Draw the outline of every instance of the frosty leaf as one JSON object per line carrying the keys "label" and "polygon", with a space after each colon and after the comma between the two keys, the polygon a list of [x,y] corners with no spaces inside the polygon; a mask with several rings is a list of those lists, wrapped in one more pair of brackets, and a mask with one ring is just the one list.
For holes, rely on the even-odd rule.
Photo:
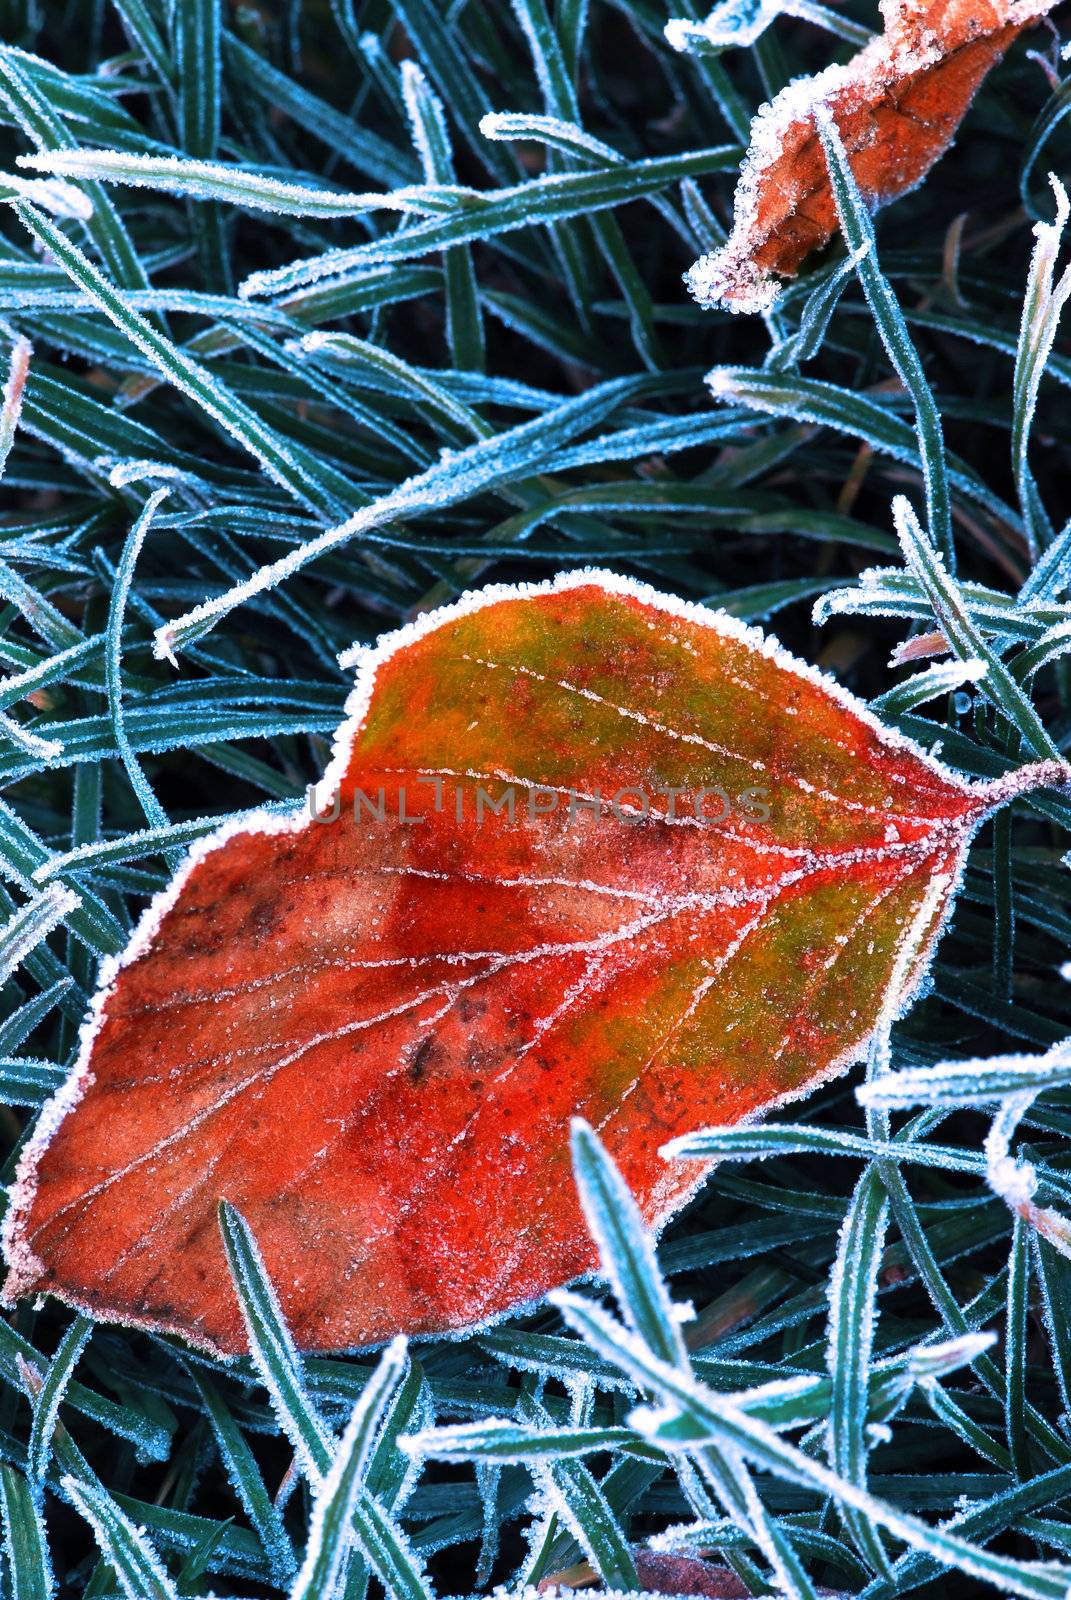
{"label": "frosty leaf", "polygon": [[10,1297],[44,1289],[96,1314],[176,1332],[222,1352],[246,1349],[246,1331],[215,1223],[220,1196],[246,1218],[298,1346],[328,1350],[483,1323],[597,1266],[570,1172],[569,1123],[578,1114],[596,1129],[650,1224],[659,1225],[695,1191],[709,1160],[665,1162],[660,1147],[692,1129],[732,1122],[799,1095],[859,1057],[879,1016],[906,1006],[928,964],[975,829],[995,806],[1032,787],[1069,781],[1062,762],[1040,763],[983,786],[959,778],[878,722],[861,704],[742,623],[609,574],[581,571],[540,586],[492,588],[424,618],[365,653],[316,810],[243,816],[200,843],[103,981],[72,1077],[47,1108],[23,1157],[6,1230]]}
{"label": "frosty leaf", "polygon": [[725,247],[699,259],[687,277],[698,301],[740,311],[766,310],[778,293],[774,274],[793,276],[806,256],[829,239],[837,227],[837,214],[815,119],[816,108],[824,107],[834,118],[863,198],[874,208],[914,187],[950,145],[981,81],[1023,29],[1047,13],[1056,0],[881,0],[885,30],[844,65],[833,65],[811,78],[794,80],[757,114],[736,194],[734,226]]}

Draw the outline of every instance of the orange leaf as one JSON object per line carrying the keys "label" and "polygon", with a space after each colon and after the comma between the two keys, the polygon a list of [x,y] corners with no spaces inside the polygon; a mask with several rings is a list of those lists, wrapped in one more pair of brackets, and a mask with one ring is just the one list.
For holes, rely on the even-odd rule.
{"label": "orange leaf", "polygon": [[735,198],[734,226],[723,248],[698,260],[687,277],[698,301],[746,313],[768,309],[778,293],[774,275],[793,276],[807,255],[827,242],[837,228],[837,214],[813,111],[824,104],[833,115],[863,198],[876,208],[916,186],[951,143],[980,83],[1021,31],[1047,13],[1057,0],[880,0],[885,30],[845,65],[833,65],[811,78],[793,81],[756,115]]}
{"label": "orange leaf", "polygon": [[323,1350],[362,1346],[397,1332],[436,1333],[483,1323],[596,1266],[571,1179],[568,1125],[577,1112],[595,1124],[655,1227],[693,1194],[704,1170],[659,1156],[667,1139],[706,1124],[733,1122],[803,1093],[858,1057],[883,1010],[905,1006],[925,970],[975,829],[994,806],[1028,786],[1068,779],[1053,762],[990,785],[969,784],[887,729],[840,688],[741,623],[609,574],[586,572],[533,587],[487,589],[390,636],[364,657],[320,798],[322,817],[267,815],[224,828],[201,846],[144,918],[122,960],[104,978],[74,1071],[25,1149],[6,1226],[7,1296],[45,1289],[98,1315],[178,1332],[205,1347],[237,1352],[246,1340],[215,1223],[218,1198],[231,1200],[251,1223],[298,1343]]}

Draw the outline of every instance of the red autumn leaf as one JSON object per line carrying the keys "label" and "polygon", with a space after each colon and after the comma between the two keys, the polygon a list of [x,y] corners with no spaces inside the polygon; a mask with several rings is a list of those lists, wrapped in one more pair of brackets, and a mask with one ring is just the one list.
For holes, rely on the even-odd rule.
{"label": "red autumn leaf", "polygon": [[767,310],[777,294],[776,274],[793,277],[807,254],[827,242],[837,228],[837,215],[814,113],[822,105],[833,115],[862,196],[874,209],[916,186],[950,145],[980,83],[1021,31],[1051,10],[1057,0],[881,0],[884,30],[845,65],[833,65],[811,78],[794,80],[757,114],[736,194],[733,229],[724,247],[698,260],[687,276],[698,300],[739,311]]}
{"label": "red autumn leaf", "polygon": [[1068,774],[1052,763],[990,786],[970,785],[879,724],[858,702],[752,629],[609,574],[578,573],[538,587],[489,589],[389,637],[364,658],[320,802],[338,787],[338,820],[265,816],[209,838],[150,910],[98,995],[73,1077],[47,1109],[23,1157],[6,1229],[10,1296],[45,1289],[100,1316],[176,1331],[205,1347],[238,1352],[246,1341],[216,1225],[217,1200],[227,1197],[251,1223],[298,1343],[323,1350],[362,1346],[399,1331],[435,1333],[485,1322],[596,1266],[571,1180],[568,1123],[579,1112],[599,1130],[654,1226],[681,1207],[704,1173],[658,1155],[668,1138],[703,1125],[733,1122],[800,1094],[857,1058],[883,1006],[904,1004],[925,969],[977,824],[1009,793]]}
{"label": "red autumn leaf", "polygon": [[[644,1593],[684,1597],[696,1596],[706,1600],[749,1600],[750,1591],[731,1569],[714,1565],[698,1555],[656,1552],[643,1546],[633,1546],[631,1552],[640,1586]],[[588,1562],[584,1562],[540,1580],[536,1593],[547,1594],[563,1589],[578,1591],[582,1600],[599,1600],[598,1575]]]}

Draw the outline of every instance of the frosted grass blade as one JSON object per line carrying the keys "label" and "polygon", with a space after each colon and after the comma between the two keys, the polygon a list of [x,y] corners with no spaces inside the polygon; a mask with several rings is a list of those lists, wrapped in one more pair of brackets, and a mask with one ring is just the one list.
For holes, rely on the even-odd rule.
{"label": "frosted grass blade", "polygon": [[25,1477],[11,1465],[0,1465],[0,1499],[11,1600],[50,1600],[55,1586],[41,1506]]}
{"label": "frosted grass blade", "polygon": [[407,1353],[405,1340],[398,1338],[388,1346],[374,1371],[369,1375],[334,1454],[331,1469],[321,1484],[314,1504],[305,1559],[291,1592],[291,1600],[331,1600],[354,1538],[354,1516],[365,1485],[375,1439],[385,1413],[405,1375]]}
{"label": "frosted grass blade", "polygon": [[565,1317],[600,1353],[626,1371],[640,1387],[653,1389],[663,1404],[658,1411],[634,1411],[632,1421],[653,1443],[685,1449],[714,1438],[785,1481],[807,1486],[866,1516],[872,1523],[942,1564],[1029,1600],[1065,1600],[1071,1569],[1052,1564],[1021,1562],[990,1552],[938,1527],[934,1527],[866,1493],[780,1439],[772,1430],[739,1410],[725,1395],[703,1394],[696,1382],[658,1360],[627,1331],[599,1308],[568,1291],[555,1291],[553,1298]]}
{"label": "frosted grass blade", "polygon": [[935,614],[955,654],[965,662],[984,661],[987,671],[979,681],[983,692],[1018,731],[1029,749],[1042,759],[1059,759],[1059,753],[1032,704],[1026,698],[1018,683],[975,626],[964,598],[937,551],[931,547],[907,499],[899,495],[893,502],[894,522],[909,566],[926,590]]}
{"label": "frosted grass blade", "polygon": [[832,190],[844,236],[877,327],[894,368],[911,396],[915,408],[920,457],[926,491],[928,531],[933,544],[943,557],[950,574],[955,573],[955,554],[952,531],[951,506],[941,417],[899,305],[888,282],[879,269],[872,223],[856,184],[832,116],[823,105],[815,110],[815,119],[824,148]]}
{"label": "frosted grass blade", "polygon": [[246,1325],[254,1363],[272,1399],[280,1427],[292,1443],[305,1472],[313,1484],[318,1485],[330,1471],[334,1448],[307,1392],[297,1351],[284,1321],[275,1292],[265,1272],[257,1245],[243,1217],[224,1199],[219,1206],[220,1227],[231,1273]]}
{"label": "frosted grass blade", "polygon": [[315,481],[311,481],[279,437],[219,381],[126,304],[122,295],[46,217],[34,208],[23,204],[16,208],[22,222],[119,329],[144,353],[169,381],[185,393],[261,463],[270,476],[290,490],[300,502],[316,510],[326,510],[334,504]]}
{"label": "frosted grass blade", "polygon": [[[917,439],[911,426],[885,406],[865,394],[855,393],[828,382],[779,371],[725,365],[711,370],[706,378],[714,398],[723,403],[744,406],[764,414],[829,426],[858,439],[880,452],[922,471]],[[1014,527],[1020,519],[977,475],[953,458],[949,465],[949,482],[962,494],[991,511],[1001,521]]]}
{"label": "frosted grass blade", "polygon": [[68,178],[94,180],[156,190],[201,201],[223,202],[284,217],[314,218],[355,217],[382,207],[420,214],[439,211],[454,212],[466,196],[479,197],[455,184],[404,188],[386,193],[337,191],[277,180],[224,162],[149,155],[119,150],[65,149],[18,158],[22,166]]}
{"label": "frosted grass blade", "polygon": [[[74,141],[64,122],[57,116],[36,85],[22,52],[3,45],[0,49],[0,94],[10,107],[23,130],[42,151],[58,151],[72,146]],[[122,221],[104,190],[91,184],[87,191],[91,212],[86,220],[91,235],[104,260],[119,283],[126,288],[149,288],[149,280]]]}
{"label": "frosted grass blade", "polygon": [[[446,252],[443,257],[447,316],[447,336],[455,367],[480,372],[485,368],[485,342],[478,286],[471,253],[466,247],[460,246]],[[442,102],[431,89],[422,71],[413,62],[403,62],[401,72],[402,91],[415,145],[420,158],[426,184],[453,185],[457,182],[449,131]]]}
{"label": "frosted grass blade", "polygon": [[740,158],[736,146],[721,146],[680,155],[654,158],[600,171],[557,174],[495,192],[466,194],[466,204],[445,217],[434,218],[365,245],[326,253],[277,269],[251,274],[238,289],[243,298],[282,294],[343,273],[387,263],[407,261],[450,246],[472,242],[537,223],[543,225],[652,196],[685,178],[730,168]]}
{"label": "frosted grass blade", "polygon": [[1053,224],[1037,223],[1017,349],[1013,387],[1012,447],[1013,470],[1031,553],[1035,559],[1052,541],[1053,531],[1041,502],[1028,459],[1030,432],[1036,409],[1041,380],[1054,344],[1063,308],[1071,292],[1071,268],[1066,269],[1054,286],[1054,270],[1071,207],[1065,188],[1050,175],[1056,201],[1056,219]]}
{"label": "frosted grass blade", "polygon": [[74,1371],[93,1330],[92,1320],[79,1312],[67,1328],[51,1361],[34,1403],[34,1415],[28,1450],[28,1468],[31,1481],[40,1484],[48,1467],[53,1435],[62,1401]]}
{"label": "frosted grass blade", "polygon": [[2,476],[15,436],[21,412],[23,396],[33,348],[25,338],[19,337],[12,348],[8,376],[4,386],[2,405],[0,409],[0,476]]}
{"label": "frosted grass blade", "polygon": [[[125,540],[113,587],[105,636],[105,663],[107,695],[114,737],[122,761],[150,828],[159,829],[168,827],[170,822],[151,788],[132,748],[126,731],[121,672],[121,649],[125,612],[136,563],[157,509],[171,491],[165,486],[151,493]],[[177,858],[172,858],[172,865],[177,865]]]}
{"label": "frosted grass blade", "polygon": [[632,1196],[596,1133],[579,1117],[573,1121],[571,1138],[574,1175],[588,1227],[599,1248],[602,1268],[629,1324],[665,1362],[687,1365],[684,1343],[647,1234]]}
{"label": "frosted grass blade", "polygon": [[251,578],[189,612],[157,632],[156,654],[169,658],[175,649],[200,637],[237,606],[296,574],[311,562],[375,527],[441,508],[502,482],[512,482],[542,468],[554,450],[605,415],[632,388],[632,380],[613,380],[561,405],[554,411],[450,455],[420,475],[404,482],[398,489],[356,512],[351,518],[255,572]]}
{"label": "frosted grass blade", "polygon": [[[843,1224],[829,1286],[830,1309],[826,1355],[833,1389],[828,1430],[830,1466],[845,1480],[864,1490],[868,1484],[867,1399],[875,1336],[877,1283],[886,1233],[887,1203],[876,1168],[872,1167],[859,1180]],[[845,1522],[861,1555],[877,1573],[888,1575],[889,1563],[883,1546],[868,1520],[853,1508],[844,1509]]]}
{"label": "frosted grass blade", "polygon": [[61,1483],[67,1497],[90,1525],[103,1555],[115,1573],[125,1600],[178,1600],[178,1592],[144,1533],[138,1530],[102,1486],[67,1474]]}
{"label": "frosted grass blade", "polygon": [[293,1549],[282,1518],[266,1489],[255,1455],[210,1375],[191,1362],[190,1377],[205,1406],[227,1474],[268,1557],[277,1582],[288,1583],[296,1571],[297,1565]]}
{"label": "frosted grass blade", "polygon": [[45,891],[27,903],[0,928],[0,983],[7,981],[32,951],[82,903],[71,889],[51,884]]}
{"label": "frosted grass blade", "polygon": [[1071,1087],[1071,1041],[1062,1041],[1041,1055],[1007,1055],[961,1061],[947,1061],[934,1066],[892,1072],[857,1089],[857,1098],[865,1105],[894,1109],[918,1106],[955,1106],[990,1103],[1009,1095]]}
{"label": "frosted grass blade", "polygon": [[610,145],[588,133],[576,123],[554,114],[488,113],[479,121],[480,132],[485,138],[497,141],[535,141],[574,157],[603,165],[618,165],[627,160]]}
{"label": "frosted grass blade", "polygon": [[984,661],[969,659],[950,663],[937,663],[910,677],[871,702],[872,708],[884,717],[894,717],[938,697],[981,682],[988,668]]}

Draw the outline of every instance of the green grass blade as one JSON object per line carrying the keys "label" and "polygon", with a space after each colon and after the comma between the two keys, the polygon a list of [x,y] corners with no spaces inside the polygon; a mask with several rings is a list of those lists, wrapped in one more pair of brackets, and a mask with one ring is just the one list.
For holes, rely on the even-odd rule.
{"label": "green grass blade", "polygon": [[0,1512],[2,1516],[11,1600],[50,1600],[55,1588],[44,1522],[39,1501],[24,1476],[7,1463],[0,1465]]}
{"label": "green grass blade", "polygon": [[875,239],[871,219],[860,195],[833,119],[823,106],[815,114],[840,223],[877,328],[896,371],[911,396],[915,410],[921,463],[926,491],[928,532],[935,547],[941,554],[951,575],[955,570],[955,554],[952,531],[951,504],[941,417],[896,297],[878,265]]}
{"label": "green grass blade", "polygon": [[307,1475],[317,1485],[331,1469],[334,1446],[307,1393],[299,1358],[252,1233],[238,1211],[224,1199],[219,1207],[220,1228],[232,1278],[247,1330],[254,1363],[271,1397],[281,1429],[290,1440]]}
{"label": "green grass blade", "polygon": [[125,1600],[178,1600],[178,1592],[145,1535],[129,1519],[103,1487],[68,1475],[63,1480],[63,1489],[68,1498],[89,1524],[104,1557],[115,1574]]}

